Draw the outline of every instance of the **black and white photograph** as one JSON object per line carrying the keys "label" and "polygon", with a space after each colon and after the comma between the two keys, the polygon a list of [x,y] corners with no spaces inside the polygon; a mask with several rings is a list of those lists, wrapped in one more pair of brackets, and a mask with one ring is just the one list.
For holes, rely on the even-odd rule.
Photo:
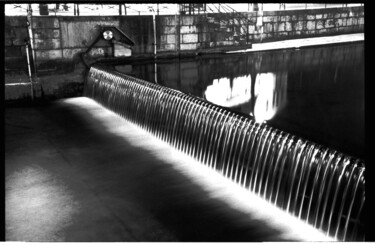
{"label": "black and white photograph", "polygon": [[4,2],[4,101],[5,242],[143,242],[258,243],[273,242],[370,242],[366,226],[365,100],[365,3],[324,3],[184,2],[63,2],[59,1],[23,2]]}

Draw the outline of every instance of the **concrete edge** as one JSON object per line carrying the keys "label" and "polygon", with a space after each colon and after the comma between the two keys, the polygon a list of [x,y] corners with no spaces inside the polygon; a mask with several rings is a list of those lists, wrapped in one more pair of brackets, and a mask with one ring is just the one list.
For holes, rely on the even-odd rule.
{"label": "concrete edge", "polygon": [[[280,42],[270,42],[259,44],[253,44],[257,46],[250,49],[224,52],[227,54],[242,54],[255,52],[268,51],[279,50],[292,49],[296,49],[321,46],[326,46],[342,44],[346,44],[364,42],[364,34],[363,32],[363,37],[351,40],[332,41],[326,42],[317,40],[317,42],[313,43],[307,43],[303,44],[303,40],[314,39],[312,38],[297,39],[289,40],[293,42],[297,42],[301,41],[300,45],[295,45],[285,46],[278,45],[276,44]],[[336,36],[332,36],[332,38],[337,37],[342,35],[338,35]],[[319,38],[317,37],[313,37],[317,39]],[[265,46],[265,47],[262,47],[262,45]],[[273,46],[271,47],[267,47],[268,46]]]}

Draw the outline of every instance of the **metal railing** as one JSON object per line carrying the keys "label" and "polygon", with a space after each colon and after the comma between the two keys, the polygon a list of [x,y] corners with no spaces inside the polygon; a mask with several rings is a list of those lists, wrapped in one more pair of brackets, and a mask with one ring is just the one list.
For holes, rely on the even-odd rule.
{"label": "metal railing", "polygon": [[[178,4],[99,4],[81,4],[73,3],[71,4],[32,4],[33,15],[37,16],[41,14],[41,5],[42,7],[42,15],[46,14],[51,15],[75,16],[82,15],[104,15],[102,16],[111,15],[152,15],[149,8],[153,8],[158,15],[172,15],[179,14],[179,10]],[[227,12],[229,8],[236,12],[249,12],[261,10],[262,11],[290,10],[327,8],[335,8],[359,6],[363,6],[365,4],[306,4],[298,3],[294,4],[290,3],[279,3],[275,4],[267,3],[230,4],[228,3],[218,4],[211,4],[217,6],[211,9],[214,13]],[[5,15],[27,15],[27,4],[5,4]],[[199,14],[204,13],[202,10]]]}

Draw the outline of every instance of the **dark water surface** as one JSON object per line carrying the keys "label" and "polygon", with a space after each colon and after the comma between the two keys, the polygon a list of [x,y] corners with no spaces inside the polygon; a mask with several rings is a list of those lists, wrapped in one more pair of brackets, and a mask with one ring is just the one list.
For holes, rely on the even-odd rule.
{"label": "dark water surface", "polygon": [[156,63],[133,63],[132,65],[122,64],[114,66],[116,70],[149,81],[153,82],[203,98],[211,102],[254,117],[256,121],[266,123],[274,127],[343,152],[356,157],[364,158],[364,44],[348,44],[346,45],[321,47],[296,50],[285,50],[232,55],[200,56],[189,59],[179,59],[161,60]]}

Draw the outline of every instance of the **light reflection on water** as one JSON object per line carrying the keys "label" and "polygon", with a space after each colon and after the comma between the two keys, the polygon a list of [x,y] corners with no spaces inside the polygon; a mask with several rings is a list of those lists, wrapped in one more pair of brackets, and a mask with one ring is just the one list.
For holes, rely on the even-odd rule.
{"label": "light reflection on water", "polygon": [[[225,78],[215,79],[212,85],[209,85],[204,93],[204,98],[213,103],[221,106],[230,108],[242,106],[248,103],[250,104],[250,110],[243,110],[241,111],[253,117],[256,121],[261,123],[270,120],[275,116],[279,109],[283,107],[286,103],[287,73],[282,73],[277,76],[275,73],[270,72],[268,73],[260,73],[256,75],[256,79],[252,81],[250,75],[237,77],[232,80]],[[250,90],[253,86],[254,91]]]}
{"label": "light reflection on water", "polygon": [[[155,67],[153,63],[145,64],[132,64],[129,74],[151,82],[157,82],[162,85],[204,98],[214,103],[251,116],[256,120],[296,135],[336,149],[360,158],[364,157],[364,44],[349,44],[347,45],[302,49],[253,53],[244,55],[206,56],[186,59],[160,60]],[[124,71],[124,65],[116,65],[115,70]]]}
{"label": "light reflection on water", "polygon": [[[262,73],[258,74],[255,82],[255,89],[254,93],[255,97],[255,105],[253,111],[255,120],[258,122],[263,122],[272,119],[276,114],[279,108],[285,105],[286,101],[286,95],[287,77],[285,74],[277,77],[275,73]],[[284,78],[282,79],[276,79],[278,78]]]}
{"label": "light reflection on water", "polygon": [[232,107],[240,105],[250,101],[251,97],[250,91],[251,89],[251,76],[242,76],[233,79],[232,81],[227,78],[223,78],[215,79],[212,85],[207,86],[204,98],[213,103],[226,107]]}

